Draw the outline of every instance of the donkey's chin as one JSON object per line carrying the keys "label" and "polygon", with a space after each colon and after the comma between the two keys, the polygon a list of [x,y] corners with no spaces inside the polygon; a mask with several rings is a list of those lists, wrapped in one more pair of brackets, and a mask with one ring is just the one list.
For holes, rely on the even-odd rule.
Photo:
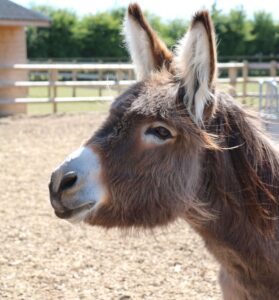
{"label": "donkey's chin", "polygon": [[56,211],[55,210],[55,214],[58,218],[66,220],[72,223],[78,223],[83,221],[86,217],[92,210],[95,205],[95,202],[91,202],[93,203],[88,203],[80,207],[73,209],[67,209],[62,212]]}

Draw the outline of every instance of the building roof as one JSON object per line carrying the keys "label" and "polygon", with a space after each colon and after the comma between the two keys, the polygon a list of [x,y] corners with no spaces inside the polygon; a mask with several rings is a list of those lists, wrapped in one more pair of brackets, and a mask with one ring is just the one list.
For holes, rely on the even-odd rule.
{"label": "building roof", "polygon": [[18,26],[27,26],[31,25],[38,26],[49,26],[51,22],[49,18],[35,11],[28,9],[13,2],[8,0],[0,0],[0,26],[6,25],[6,26],[10,25],[13,26],[17,25]]}

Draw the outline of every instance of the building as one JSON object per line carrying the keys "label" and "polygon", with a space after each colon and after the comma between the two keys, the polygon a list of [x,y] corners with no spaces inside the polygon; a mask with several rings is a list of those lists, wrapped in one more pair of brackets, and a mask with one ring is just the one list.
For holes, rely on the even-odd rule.
{"label": "building", "polygon": [[[27,50],[25,28],[28,26],[34,26],[43,27],[50,26],[50,19],[37,12],[25,8],[9,0],[0,0],[0,99],[6,100],[8,99],[23,98],[27,96],[28,88],[10,87],[1,87],[1,81],[8,81],[12,82],[18,80],[23,81],[28,80],[28,75],[27,71],[23,70],[1,69],[1,67],[9,65],[27,63]],[[16,113],[26,113],[26,104],[12,104],[6,105],[0,105],[0,115],[4,115]]]}

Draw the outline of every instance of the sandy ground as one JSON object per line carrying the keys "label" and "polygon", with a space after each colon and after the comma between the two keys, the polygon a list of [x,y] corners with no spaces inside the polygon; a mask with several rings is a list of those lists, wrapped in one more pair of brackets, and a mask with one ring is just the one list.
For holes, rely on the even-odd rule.
{"label": "sandy ground", "polygon": [[177,300],[182,299],[191,300],[222,299],[217,280],[218,265],[206,251],[200,238],[184,223],[178,223],[163,230],[158,230],[152,233],[138,233],[127,236],[116,230],[105,231],[101,229],[82,225],[76,227],[56,218],[49,203],[47,186],[51,170],[64,159],[66,155],[79,146],[83,140],[90,136],[104,117],[96,114],[39,117],[21,117],[0,119],[0,295],[0,299],[114,299],[122,300],[133,299],[156,299]]}

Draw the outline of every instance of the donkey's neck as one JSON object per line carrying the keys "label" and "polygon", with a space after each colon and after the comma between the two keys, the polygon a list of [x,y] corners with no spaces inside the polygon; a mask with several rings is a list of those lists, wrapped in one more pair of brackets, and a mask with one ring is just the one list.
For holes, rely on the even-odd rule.
{"label": "donkey's neck", "polygon": [[195,227],[204,239],[208,248],[221,264],[227,279],[231,277],[247,297],[242,299],[279,299],[279,226],[278,221],[271,219],[278,216],[279,198],[279,164],[278,155],[265,138],[254,126],[250,121],[249,116],[239,107],[229,101],[222,102],[216,114],[216,118],[208,126],[208,131],[218,136],[220,146],[225,149],[218,152],[207,151],[204,156],[204,166],[202,172],[202,188],[199,195],[200,199],[211,208],[212,212],[217,214],[216,219],[208,221],[205,225]]}
{"label": "donkey's neck", "polygon": [[[229,220],[227,217],[227,212],[221,211],[222,217],[219,218],[217,222],[212,221],[201,227],[194,227],[203,239],[207,248],[220,264],[221,270],[219,279],[222,287],[225,300],[229,299],[248,300],[265,299],[272,300],[279,299],[279,286],[278,282],[279,274],[279,250],[278,241],[270,239],[266,239],[262,236],[250,226],[245,225],[245,220]],[[228,298],[225,296],[228,294]]]}

